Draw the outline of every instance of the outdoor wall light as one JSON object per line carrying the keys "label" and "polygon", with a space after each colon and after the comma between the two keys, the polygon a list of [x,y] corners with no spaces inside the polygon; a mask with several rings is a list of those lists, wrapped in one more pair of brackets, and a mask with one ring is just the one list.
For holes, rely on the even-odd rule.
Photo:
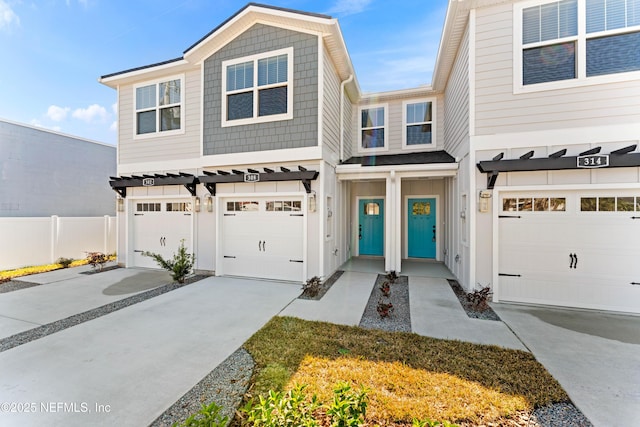
{"label": "outdoor wall light", "polygon": [[311,212],[315,212],[316,210],[316,195],[315,191],[312,191],[308,196],[308,211]]}
{"label": "outdoor wall light", "polygon": [[123,212],[124,210],[124,199],[123,199],[119,197],[117,199],[117,211],[119,212]]}
{"label": "outdoor wall light", "polygon": [[200,212],[201,206],[201,200],[199,196],[196,196],[195,199],[195,212]]}
{"label": "outdoor wall light", "polygon": [[205,203],[206,211],[208,212],[212,212],[213,210],[213,199],[211,195],[210,194],[206,194],[208,195],[205,195]]}

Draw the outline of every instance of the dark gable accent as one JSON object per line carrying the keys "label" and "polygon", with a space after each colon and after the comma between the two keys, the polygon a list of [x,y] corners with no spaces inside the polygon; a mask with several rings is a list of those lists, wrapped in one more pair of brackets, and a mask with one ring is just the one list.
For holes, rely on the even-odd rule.
{"label": "dark gable accent", "polygon": [[394,165],[419,164],[456,163],[455,158],[446,152],[447,151],[434,151],[410,153],[383,155],[373,155],[358,157],[352,157],[347,160],[342,162],[341,164],[359,164],[363,166],[387,166]]}

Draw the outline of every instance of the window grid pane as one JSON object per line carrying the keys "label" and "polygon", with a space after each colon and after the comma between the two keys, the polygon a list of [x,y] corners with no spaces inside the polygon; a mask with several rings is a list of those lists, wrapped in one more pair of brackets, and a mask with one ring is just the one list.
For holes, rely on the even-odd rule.
{"label": "window grid pane", "polygon": [[640,32],[588,39],[586,43],[586,72],[587,76],[594,76],[640,70],[640,56],[636,53],[640,51]]}
{"label": "window grid pane", "polygon": [[227,120],[233,120],[253,117],[253,92],[247,92],[230,95],[227,98]]}
{"label": "window grid pane", "polygon": [[362,130],[362,148],[384,148],[384,128],[377,128],[375,129]]}
{"label": "window grid pane", "polygon": [[136,88],[136,109],[138,110],[142,109],[153,108],[156,106],[155,95],[155,85],[151,85],[147,86],[141,87]]}
{"label": "window grid pane", "polygon": [[144,134],[156,132],[156,109],[151,111],[137,113],[137,134]]}
{"label": "window grid pane", "polygon": [[364,128],[380,127],[384,126],[384,107],[376,107],[378,108],[363,109],[361,115],[361,126],[364,130]]}
{"label": "window grid pane", "polygon": [[288,65],[287,56],[286,54],[258,60],[258,84],[259,86],[286,82],[288,76],[287,69]]}
{"label": "window grid pane", "polygon": [[168,82],[163,82],[159,84],[159,105],[167,105],[180,103],[181,99],[180,92],[180,80],[173,80]]}
{"label": "window grid pane", "polygon": [[431,144],[432,140],[431,124],[423,124],[419,125],[407,126],[406,133],[406,145]]}
{"label": "window grid pane", "polygon": [[278,114],[286,114],[287,110],[287,86],[264,89],[259,91],[258,106],[258,116],[264,116]]}
{"label": "window grid pane", "polygon": [[569,42],[565,43],[557,44],[523,50],[523,84],[525,85],[576,78],[576,61],[575,42]]}
{"label": "window grid pane", "polygon": [[178,107],[173,107],[165,108],[160,110],[161,131],[173,130],[180,129],[181,107],[177,106]]}
{"label": "window grid pane", "polygon": [[239,90],[253,87],[253,62],[246,62],[244,63],[232,65],[227,67],[227,91]]}

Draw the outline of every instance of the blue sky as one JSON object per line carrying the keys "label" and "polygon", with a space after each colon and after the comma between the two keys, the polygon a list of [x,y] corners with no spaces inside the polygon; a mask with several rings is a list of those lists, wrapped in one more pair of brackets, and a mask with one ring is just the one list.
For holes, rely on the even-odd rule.
{"label": "blue sky", "polygon": [[[116,130],[115,91],[98,83],[97,79],[102,75],[179,57],[186,49],[245,5],[246,0],[0,0],[0,88],[0,118],[33,125],[112,144],[117,142]],[[267,0],[258,2],[294,9],[328,14],[338,19],[362,90],[368,92],[402,89],[430,83],[448,0]]]}

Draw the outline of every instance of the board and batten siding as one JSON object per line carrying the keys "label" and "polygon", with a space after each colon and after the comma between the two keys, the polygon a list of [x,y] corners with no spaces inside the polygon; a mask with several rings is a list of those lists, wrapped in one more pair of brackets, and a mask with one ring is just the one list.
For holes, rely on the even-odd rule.
{"label": "board and batten siding", "polygon": [[445,90],[445,98],[447,101],[444,106],[444,149],[453,156],[463,158],[469,151],[469,49],[469,31],[468,27],[463,36],[452,70],[450,77]]}
{"label": "board and batten siding", "polygon": [[326,159],[338,159],[340,150],[340,89],[341,83],[337,71],[336,71],[326,47],[323,48],[323,73],[324,77],[322,122],[323,136],[323,152]]}
{"label": "board and batten siding", "polygon": [[[122,85],[118,91],[119,102],[118,121],[119,143],[118,160],[119,164],[188,159],[199,158],[201,154],[200,142],[201,80],[200,68],[198,67],[184,73],[184,86],[182,94],[184,98],[184,133],[163,136],[162,133],[152,136],[147,136],[143,138],[134,139],[135,129],[135,94],[134,85]],[[144,84],[144,80],[137,83]],[[166,77],[174,77],[173,74]]]}
{"label": "board and batten siding", "polygon": [[475,90],[475,111],[476,135],[487,135],[503,133],[535,131],[549,129],[576,128],[601,124],[622,124],[640,121],[640,80],[584,86],[579,87],[518,94],[513,94],[513,40],[514,16],[512,3],[476,9]]}
{"label": "board and batten siding", "polygon": [[[210,57],[204,61],[204,140],[203,155],[210,155],[275,150],[318,146],[318,55],[318,36],[258,23],[252,26]],[[253,124],[222,127],[221,105],[222,99],[222,62],[291,47],[294,49],[293,60],[293,119]]]}

